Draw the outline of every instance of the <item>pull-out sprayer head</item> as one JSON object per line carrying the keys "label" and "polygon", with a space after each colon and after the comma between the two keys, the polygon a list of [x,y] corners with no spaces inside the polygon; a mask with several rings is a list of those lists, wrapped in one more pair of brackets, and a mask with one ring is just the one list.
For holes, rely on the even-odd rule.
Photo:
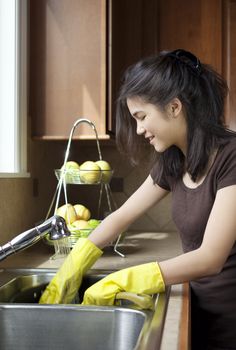
{"label": "pull-out sprayer head", "polygon": [[62,217],[58,216],[54,216],[52,219],[50,233],[50,239],[52,240],[56,240],[70,236],[71,233],[70,232],[67,227],[65,220]]}
{"label": "pull-out sprayer head", "polygon": [[19,251],[29,247],[39,241],[43,237],[47,234],[50,234],[50,239],[55,240],[67,237],[70,235],[70,231],[68,229],[65,221],[62,217],[55,215],[34,228],[33,228],[18,235],[9,242],[0,247],[0,261],[4,259],[8,256]]}

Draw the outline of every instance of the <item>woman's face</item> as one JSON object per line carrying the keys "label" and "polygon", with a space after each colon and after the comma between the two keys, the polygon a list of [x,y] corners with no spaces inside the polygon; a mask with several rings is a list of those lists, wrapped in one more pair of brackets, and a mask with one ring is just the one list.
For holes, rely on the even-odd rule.
{"label": "woman's face", "polygon": [[127,105],[131,115],[136,120],[137,126],[137,134],[142,135],[147,139],[157,152],[163,152],[170,147],[174,145],[180,148],[184,154],[186,152],[187,129],[186,122],[183,112],[181,103],[178,99],[174,99],[166,108],[164,111],[159,109],[154,104],[147,103],[138,97],[136,97],[127,99]]}

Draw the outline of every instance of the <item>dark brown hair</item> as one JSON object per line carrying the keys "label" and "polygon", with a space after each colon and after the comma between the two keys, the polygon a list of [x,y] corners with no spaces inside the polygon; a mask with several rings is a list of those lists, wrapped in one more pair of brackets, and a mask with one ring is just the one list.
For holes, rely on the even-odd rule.
{"label": "dark brown hair", "polygon": [[189,52],[180,49],[170,52],[162,52],[157,56],[150,57],[142,60],[128,68],[124,75],[119,95],[117,100],[116,119],[116,137],[118,148],[121,152],[129,156],[131,161],[137,163],[139,159],[140,149],[143,145],[142,137],[136,135],[136,122],[131,116],[127,106],[127,98],[138,97],[142,98],[145,102],[153,104],[164,110],[167,105],[172,99],[177,97],[181,102],[186,113],[186,119],[188,132],[187,137],[187,153],[185,158],[181,151],[174,145],[159,155],[160,167],[167,175],[177,177],[181,176],[186,169],[189,172],[194,182],[199,175],[203,174],[209,161],[209,157],[212,153],[226,138],[235,135],[224,126],[224,101],[228,91],[227,85],[223,78],[209,65],[200,63],[196,56]]}

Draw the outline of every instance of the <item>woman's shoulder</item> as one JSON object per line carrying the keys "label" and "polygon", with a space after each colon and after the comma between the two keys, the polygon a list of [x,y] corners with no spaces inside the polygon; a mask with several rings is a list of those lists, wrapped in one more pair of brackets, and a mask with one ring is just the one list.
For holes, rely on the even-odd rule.
{"label": "woman's shoulder", "polygon": [[236,137],[231,137],[233,138],[229,138],[226,142],[222,143],[219,149],[215,162],[215,167],[214,165],[215,170],[214,172],[217,180],[218,186],[217,184],[218,189],[222,188],[223,187],[231,185],[236,184]]}
{"label": "woman's shoulder", "polygon": [[235,154],[236,156],[236,132],[234,137],[234,135],[226,140],[225,140],[221,143],[219,148],[219,152],[222,156],[226,156],[227,154],[231,155]]}

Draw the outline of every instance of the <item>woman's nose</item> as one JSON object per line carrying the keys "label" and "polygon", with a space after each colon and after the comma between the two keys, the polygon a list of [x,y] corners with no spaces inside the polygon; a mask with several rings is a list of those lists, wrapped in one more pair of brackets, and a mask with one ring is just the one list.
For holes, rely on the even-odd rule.
{"label": "woman's nose", "polygon": [[137,124],[136,132],[138,135],[142,135],[145,131],[144,127],[142,126],[138,123]]}

